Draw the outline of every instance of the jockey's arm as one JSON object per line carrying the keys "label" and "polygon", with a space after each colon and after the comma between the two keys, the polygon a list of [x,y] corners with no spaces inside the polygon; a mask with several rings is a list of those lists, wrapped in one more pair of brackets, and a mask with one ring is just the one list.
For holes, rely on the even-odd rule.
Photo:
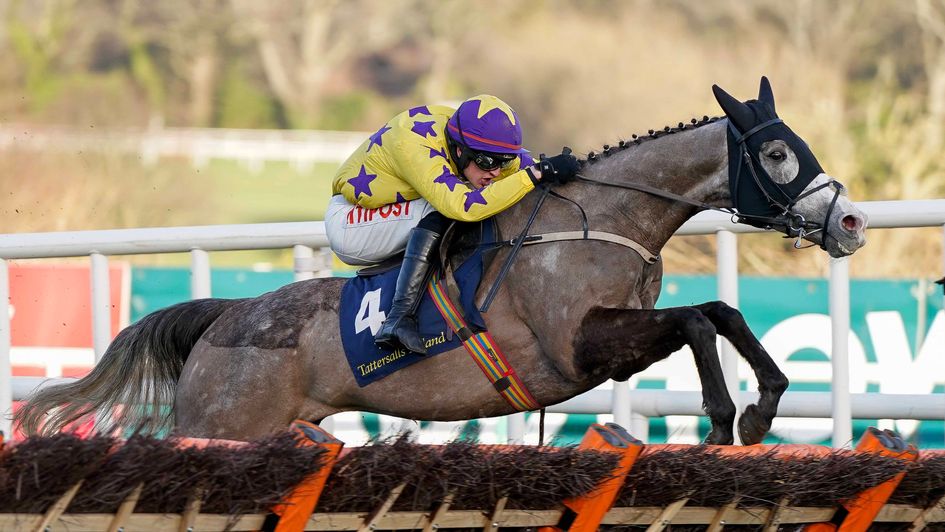
{"label": "jockey's arm", "polygon": [[[429,158],[429,149],[419,144],[404,143],[400,148],[397,164],[400,177],[414,189],[438,211],[449,218],[461,221],[478,221],[492,216],[512,206],[534,188],[534,184],[524,168],[520,167],[522,160],[518,159],[495,180],[485,188],[474,190],[463,182],[461,178],[452,173],[451,167],[441,157]],[[526,156],[526,162],[532,161]]]}

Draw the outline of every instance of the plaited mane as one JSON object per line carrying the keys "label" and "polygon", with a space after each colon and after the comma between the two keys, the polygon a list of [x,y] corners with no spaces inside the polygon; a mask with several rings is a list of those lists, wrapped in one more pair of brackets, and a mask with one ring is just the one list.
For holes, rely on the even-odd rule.
{"label": "plaited mane", "polygon": [[592,164],[602,159],[633,146],[638,145],[645,141],[654,139],[682,131],[692,130],[717,121],[724,117],[713,117],[703,116],[700,121],[693,117],[688,125],[680,121],[676,127],[665,126],[662,130],[657,130],[649,129],[647,135],[641,136],[633,134],[630,140],[620,140],[616,146],[605,144],[600,152],[591,151],[587,155],[586,159],[581,160],[582,165],[587,164]]}

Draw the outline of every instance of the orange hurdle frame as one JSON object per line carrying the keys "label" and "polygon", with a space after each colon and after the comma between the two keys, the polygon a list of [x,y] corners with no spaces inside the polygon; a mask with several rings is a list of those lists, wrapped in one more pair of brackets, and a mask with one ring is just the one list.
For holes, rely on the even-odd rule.
{"label": "orange hurdle frame", "polygon": [[[831,522],[811,524],[803,529],[807,532],[866,532],[880,511],[906,474],[904,470],[887,481],[863,491],[852,500],[844,504]],[[906,444],[898,434],[889,430],[882,431],[871,426],[863,435],[856,448],[857,451],[874,453],[909,461],[915,461],[918,457],[918,451],[912,444]]]}
{"label": "orange hurdle frame", "polygon": [[329,476],[342,450],[344,443],[313,423],[297,419],[289,428],[298,432],[300,446],[319,446],[326,450],[321,466],[318,471],[308,476],[294,489],[285,502],[274,507],[271,518],[267,518],[264,530],[273,530],[277,532],[295,532],[304,530],[309,519],[313,513]]}
{"label": "orange hurdle frame", "polygon": [[555,532],[563,530],[574,532],[593,532],[597,530],[605,514],[609,511],[624,483],[626,477],[643,448],[643,443],[630,435],[627,431],[617,424],[608,423],[605,425],[593,424],[587,431],[578,448],[587,450],[591,449],[619,453],[621,456],[612,476],[600,484],[589,494],[564,501],[565,511],[557,525],[553,527],[540,527],[538,532]]}

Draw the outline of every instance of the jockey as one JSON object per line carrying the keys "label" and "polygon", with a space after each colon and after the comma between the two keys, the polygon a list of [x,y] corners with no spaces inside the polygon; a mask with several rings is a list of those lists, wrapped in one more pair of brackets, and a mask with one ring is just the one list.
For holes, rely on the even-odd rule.
{"label": "jockey", "polygon": [[342,261],[352,265],[373,265],[405,250],[404,261],[397,281],[392,307],[375,338],[377,345],[393,348],[402,346],[416,353],[427,354],[414,317],[425,286],[431,262],[450,220],[469,222],[483,220],[511,207],[542,181],[554,185],[574,180],[579,164],[569,151],[535,163],[523,147],[520,121],[510,106],[494,96],[480,95],[464,101],[456,110],[440,105],[414,107],[396,116],[367,139],[342,165],[333,179],[333,194],[326,212],[325,225],[330,247]]}

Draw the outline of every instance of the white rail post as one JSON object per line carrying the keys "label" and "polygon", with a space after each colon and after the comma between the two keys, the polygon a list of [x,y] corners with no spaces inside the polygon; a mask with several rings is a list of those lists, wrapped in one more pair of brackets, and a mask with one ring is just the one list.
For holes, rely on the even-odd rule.
{"label": "white rail post", "polygon": [[629,381],[619,382],[613,380],[612,397],[612,411],[614,418],[614,422],[630,431],[631,429],[633,417]]}
{"label": "white rail post", "polygon": [[[737,238],[733,232],[725,230],[716,232],[717,252],[717,287],[719,300],[736,309],[739,307],[738,280],[738,261]],[[743,409],[739,399],[740,384],[738,372],[738,353],[727,339],[721,338],[721,364],[727,390],[736,407],[736,422]],[[741,444],[740,437],[735,429],[735,444]]]}
{"label": "white rail post", "polygon": [[207,251],[199,249],[191,249],[191,300],[210,298],[212,293],[211,288],[211,272],[209,256]]}
{"label": "white rail post", "polygon": [[93,252],[90,254],[91,268],[91,295],[93,344],[95,363],[98,364],[106,350],[111,340],[110,284],[108,258],[101,253]]}
{"label": "white rail post", "polygon": [[315,265],[314,251],[311,247],[303,245],[296,245],[293,247],[294,269],[294,281],[300,281],[314,278]]}
{"label": "white rail post", "polygon": [[8,267],[6,260],[0,258],[0,430],[8,438],[12,438],[12,422],[8,417],[12,410],[12,377],[11,354],[11,331],[10,298]]}
{"label": "white rail post", "polygon": [[847,258],[830,259],[829,308],[831,319],[832,342],[831,353],[832,379],[831,389],[833,428],[832,446],[836,448],[850,448],[852,444],[852,415],[849,376],[849,354],[848,345],[850,330],[849,262]]}
{"label": "white rail post", "polygon": [[[297,282],[314,278],[316,267],[315,253],[312,247],[304,245],[293,245],[293,257],[294,281]],[[327,432],[332,433],[335,429],[335,421],[330,415],[319,423],[320,427]]]}
{"label": "white rail post", "polygon": [[335,430],[335,421],[332,416],[328,416],[323,419],[319,424],[318,422],[319,427],[326,431],[326,432],[331,433]]}
{"label": "white rail post", "polygon": [[644,443],[649,443],[649,432],[650,418],[647,417],[639,413],[633,412],[630,427],[630,434],[639,440]]}
{"label": "white rail post", "polygon": [[524,412],[520,412],[506,416],[507,422],[507,442],[510,444],[520,444],[524,443],[525,439],[526,421]]}

